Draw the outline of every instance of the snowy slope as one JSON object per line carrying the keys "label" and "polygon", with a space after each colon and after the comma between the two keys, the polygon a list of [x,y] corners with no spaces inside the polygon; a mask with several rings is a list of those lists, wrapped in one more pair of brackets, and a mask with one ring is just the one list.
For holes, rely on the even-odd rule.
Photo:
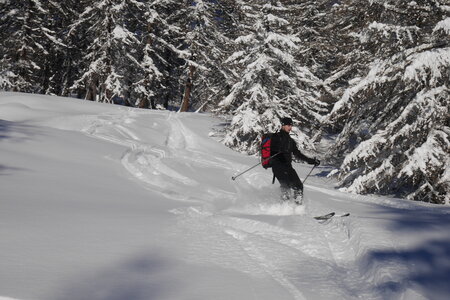
{"label": "snowy slope", "polygon": [[[231,176],[257,163],[257,158],[238,154],[223,146],[209,132],[221,122],[207,115],[141,110],[56,97],[9,93],[0,94],[0,299],[264,299],[448,299],[450,295],[450,208],[396,199],[353,195],[335,191],[333,182],[322,176],[326,167],[316,169],[306,183],[306,206],[298,208],[278,202],[278,184],[271,185],[271,172],[258,167],[232,182]],[[352,216],[321,223],[311,217],[332,211],[350,212]],[[309,165],[295,164],[303,179],[310,170]]]}

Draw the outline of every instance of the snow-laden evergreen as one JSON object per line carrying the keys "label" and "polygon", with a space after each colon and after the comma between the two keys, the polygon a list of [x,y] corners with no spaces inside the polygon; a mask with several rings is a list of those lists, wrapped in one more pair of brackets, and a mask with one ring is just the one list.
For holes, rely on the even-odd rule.
{"label": "snow-laden evergreen", "polygon": [[278,130],[280,126],[279,117],[290,116],[294,119],[297,126],[304,130],[308,130],[320,122],[322,113],[326,110],[326,104],[319,102],[321,81],[310,72],[307,68],[299,66],[294,55],[299,48],[297,44],[301,41],[295,36],[294,31],[289,22],[283,15],[288,15],[289,7],[285,7],[279,2],[252,2],[241,4],[243,18],[242,25],[244,34],[235,40],[237,47],[236,51],[225,61],[232,66],[237,81],[232,87],[229,95],[219,103],[219,112],[233,115],[224,140],[225,144],[237,150],[255,154],[258,150],[259,138],[265,132]]}
{"label": "snow-laden evergreen", "polygon": [[225,60],[227,48],[231,42],[225,34],[224,21],[228,19],[226,1],[195,0],[197,1],[186,1],[184,11],[179,11],[175,13],[179,20],[179,25],[184,33],[181,50],[183,50],[182,57],[185,63],[182,67],[182,74],[180,80],[180,86],[184,86],[183,93],[183,100],[181,106],[181,111],[187,111],[190,107],[196,109],[210,109],[215,107],[228,91],[226,82],[227,72],[222,63]]}
{"label": "snow-laden evergreen", "polygon": [[[60,26],[66,21],[61,5],[56,1],[48,1],[30,0],[28,1],[10,1],[0,3],[0,37],[2,46],[0,48],[0,89],[28,92],[41,93],[52,92],[52,81],[55,80],[52,76],[60,67],[54,58],[63,53],[66,47],[61,38]],[[52,18],[51,15],[58,15],[58,18]]]}
{"label": "snow-laden evergreen", "polygon": [[69,34],[74,35],[84,34],[88,44],[82,65],[78,78],[74,83],[72,91],[85,90],[85,99],[108,103],[121,102],[130,105],[130,87],[133,83],[134,70],[140,66],[136,53],[137,46],[140,42],[135,35],[137,25],[142,21],[137,19],[139,10],[145,10],[144,3],[133,0],[120,1],[112,0],[98,0],[90,4],[80,16],[76,23],[72,25]]}
{"label": "snow-laden evergreen", "polygon": [[[372,22],[362,32],[363,39],[369,43],[374,44],[373,39],[388,34],[399,42],[388,50],[374,49],[374,53],[379,53],[379,59],[374,61],[366,77],[353,80],[352,85],[335,105],[324,124],[336,128],[343,127],[335,143],[328,153],[330,160],[339,162],[340,158],[345,158],[339,169],[339,174],[344,190],[357,193],[370,193],[393,194],[407,197],[411,199],[437,203],[449,203],[449,190],[448,174],[450,151],[450,109],[448,84],[450,76],[450,50],[444,24],[440,21],[433,27],[418,28],[409,26],[387,25]],[[436,20],[436,16],[429,11],[427,21]],[[421,44],[410,48],[410,43]],[[394,7],[386,7],[391,11]],[[391,52],[396,53],[389,58]]]}
{"label": "snow-laden evergreen", "polygon": [[142,108],[147,108],[168,107],[171,87],[167,82],[172,67],[170,61],[171,51],[169,50],[172,46],[167,44],[166,40],[170,40],[174,30],[172,30],[170,25],[166,19],[165,11],[177,10],[173,1],[168,0],[166,1],[146,2],[144,8],[143,18],[136,21],[144,23],[136,27],[140,29],[137,32],[139,37],[138,54],[135,78],[132,85],[132,91],[130,96],[134,101],[133,105]]}

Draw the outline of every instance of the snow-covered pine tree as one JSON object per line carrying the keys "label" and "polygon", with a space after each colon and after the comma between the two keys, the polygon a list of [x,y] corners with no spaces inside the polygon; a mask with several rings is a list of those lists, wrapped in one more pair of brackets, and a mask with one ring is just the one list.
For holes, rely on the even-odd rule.
{"label": "snow-covered pine tree", "polygon": [[13,82],[15,74],[11,71],[9,69],[11,65],[8,61],[7,56],[9,51],[8,46],[6,42],[8,33],[8,30],[6,30],[6,23],[8,23],[10,17],[7,16],[12,13],[9,7],[9,1],[0,1],[0,39],[3,43],[0,43],[0,90],[12,90]]}
{"label": "snow-covered pine tree", "polygon": [[71,88],[81,70],[84,56],[89,43],[86,39],[83,31],[71,30],[71,26],[76,22],[86,6],[85,0],[67,0],[61,4],[63,13],[61,17],[64,24],[61,27],[59,33],[62,37],[61,38],[66,46],[63,52],[59,53],[60,57],[55,57],[54,59],[58,66],[55,71],[51,81],[55,82],[49,86],[55,87],[47,92],[67,97],[68,96],[74,96],[78,98],[84,98],[84,91],[80,89],[76,91],[76,95]]}
{"label": "snow-covered pine tree", "polygon": [[5,90],[10,90],[37,93],[45,93],[49,87],[49,78],[51,78],[55,66],[53,58],[66,47],[58,36],[57,20],[60,16],[59,4],[53,1],[27,0],[25,1],[7,1],[0,3],[0,29],[2,42],[0,48],[0,66],[1,88]]}
{"label": "snow-covered pine tree", "polygon": [[78,1],[74,0],[68,0],[64,1],[43,1],[42,3],[48,6],[48,14],[44,15],[45,23],[52,31],[43,32],[49,37],[49,42],[47,42],[49,54],[49,58],[46,64],[47,71],[46,78],[47,84],[44,85],[45,90],[45,94],[69,96],[68,92],[66,88],[69,80],[72,69],[70,63],[75,57],[71,57],[74,51],[70,51],[70,45],[67,40],[67,32],[69,27],[78,15],[77,9],[79,5]]}
{"label": "snow-covered pine tree", "polygon": [[[310,135],[310,128],[320,123],[320,114],[325,110],[326,104],[319,102],[321,81],[312,74],[307,68],[299,66],[294,55],[298,49],[298,40],[289,22],[284,16],[289,14],[289,7],[285,7],[279,1],[239,1],[239,5],[242,36],[236,38],[237,50],[225,61],[234,67],[237,80],[226,98],[220,102],[218,112],[233,115],[230,126],[226,130],[224,143],[234,149],[252,154],[258,151],[259,138],[263,132],[279,130],[279,118],[287,115],[292,117],[299,128]],[[303,134],[300,143],[307,144],[307,135]]]}
{"label": "snow-covered pine tree", "polygon": [[186,112],[189,108],[198,109],[207,109],[213,107],[227,92],[224,82],[227,75],[223,70],[222,63],[226,57],[225,53],[226,47],[229,43],[222,26],[224,20],[229,18],[227,6],[227,1],[199,0],[193,1],[184,1],[184,6],[173,18],[183,34],[181,45],[178,49],[179,57],[184,60],[184,64],[181,69],[180,86],[183,86],[182,104],[180,110]]}
{"label": "snow-covered pine tree", "polygon": [[296,35],[300,39],[299,45],[300,49],[297,53],[296,58],[300,64],[307,67],[318,77],[322,79],[329,77],[329,74],[336,70],[343,61],[344,50],[352,48],[348,38],[344,34],[340,34],[342,29],[352,24],[356,25],[355,19],[352,22],[342,17],[341,11],[345,10],[346,4],[336,1],[323,0],[315,1],[309,0],[305,1],[287,0],[282,0],[282,3],[289,4],[291,8],[291,15],[286,15],[289,19],[295,31]]}
{"label": "snow-covered pine tree", "polygon": [[170,87],[165,86],[164,82],[167,82],[170,72],[167,52],[171,52],[172,45],[168,44],[165,40],[170,40],[170,35],[171,27],[164,16],[165,12],[172,11],[177,8],[173,6],[175,1],[168,0],[164,1],[147,1],[145,4],[146,10],[141,12],[143,15],[143,23],[146,26],[136,26],[137,28],[141,27],[138,31],[139,39],[141,43],[139,54],[139,63],[136,71],[138,72],[137,79],[132,85],[130,98],[136,99],[135,106],[142,108],[157,108],[157,106],[163,106],[167,108],[168,104],[168,95]]}
{"label": "snow-covered pine tree", "polygon": [[79,49],[85,52],[80,71],[73,85],[72,90],[84,95],[84,99],[112,103],[121,103],[127,105],[133,105],[129,97],[130,87],[135,81],[135,70],[139,68],[140,64],[136,56],[141,42],[136,37],[136,24],[143,24],[138,18],[142,16],[141,11],[145,11],[145,6],[143,2],[135,0],[99,0],[86,2],[84,11],[79,18],[71,27],[69,34],[77,36],[83,34],[87,44],[87,49]]}
{"label": "snow-covered pine tree", "polygon": [[183,49],[185,33],[182,27],[183,20],[186,14],[186,5],[185,1],[173,0],[160,0],[158,1],[145,1],[147,7],[144,18],[146,27],[144,31],[142,42],[143,47],[141,59],[142,75],[140,81],[135,82],[133,86],[133,90],[138,99],[143,100],[142,96],[146,97],[151,101],[147,104],[139,100],[138,106],[145,106],[148,104],[153,108],[162,106],[168,108],[179,105],[182,93],[182,87],[180,87],[180,79],[182,72],[182,67],[185,63],[184,59],[187,55]]}
{"label": "snow-covered pine tree", "polygon": [[374,10],[371,1],[361,0],[343,0],[341,1],[322,1],[318,7],[315,16],[316,20],[313,33],[308,36],[308,41],[305,52],[310,54],[311,60],[318,65],[313,70],[317,76],[324,80],[324,85],[334,101],[340,98],[352,79],[364,76],[368,71],[368,67],[374,58],[366,49],[361,47],[359,37],[353,34],[361,29],[369,20],[373,19]]}
{"label": "snow-covered pine tree", "polygon": [[448,174],[450,163],[450,93],[448,86],[450,75],[450,45],[447,31],[448,8],[439,1],[384,1],[379,6],[379,20],[370,22],[359,32],[355,32],[361,39],[362,46],[369,48],[377,60],[372,63],[370,71],[364,78],[354,80],[351,87],[346,90],[342,98],[337,102],[325,123],[332,127],[343,127],[335,143],[328,155],[330,159],[339,162],[339,158],[345,157],[339,169],[339,177],[344,190],[357,193],[375,193],[405,196],[411,199],[437,203],[450,203],[450,184]]}

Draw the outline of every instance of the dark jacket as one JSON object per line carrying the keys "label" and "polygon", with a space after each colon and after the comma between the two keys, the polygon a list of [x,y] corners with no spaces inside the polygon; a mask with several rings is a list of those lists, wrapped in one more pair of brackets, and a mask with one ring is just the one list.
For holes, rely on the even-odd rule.
{"label": "dark jacket", "polygon": [[285,130],[281,130],[273,135],[271,143],[271,155],[279,154],[275,156],[272,160],[272,164],[292,164],[292,154],[297,158],[310,164],[315,164],[316,160],[308,157],[301,153],[298,149],[296,143]]}

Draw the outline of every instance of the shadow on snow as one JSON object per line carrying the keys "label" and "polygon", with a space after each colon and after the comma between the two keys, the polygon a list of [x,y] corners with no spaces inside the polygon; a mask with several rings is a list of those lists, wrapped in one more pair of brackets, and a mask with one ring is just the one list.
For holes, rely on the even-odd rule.
{"label": "shadow on snow", "polygon": [[381,276],[376,283],[376,288],[385,297],[392,298],[392,294],[403,293],[406,288],[411,288],[429,299],[447,299],[450,294],[450,243],[450,235],[445,235],[441,232],[450,232],[450,208],[444,207],[435,208],[419,207],[408,209],[402,209],[384,207],[380,212],[394,215],[390,224],[388,224],[388,229],[399,235],[417,233],[429,233],[430,237],[417,246],[400,249],[378,249],[369,251],[363,259],[369,271],[381,274],[392,274],[388,276]]}

